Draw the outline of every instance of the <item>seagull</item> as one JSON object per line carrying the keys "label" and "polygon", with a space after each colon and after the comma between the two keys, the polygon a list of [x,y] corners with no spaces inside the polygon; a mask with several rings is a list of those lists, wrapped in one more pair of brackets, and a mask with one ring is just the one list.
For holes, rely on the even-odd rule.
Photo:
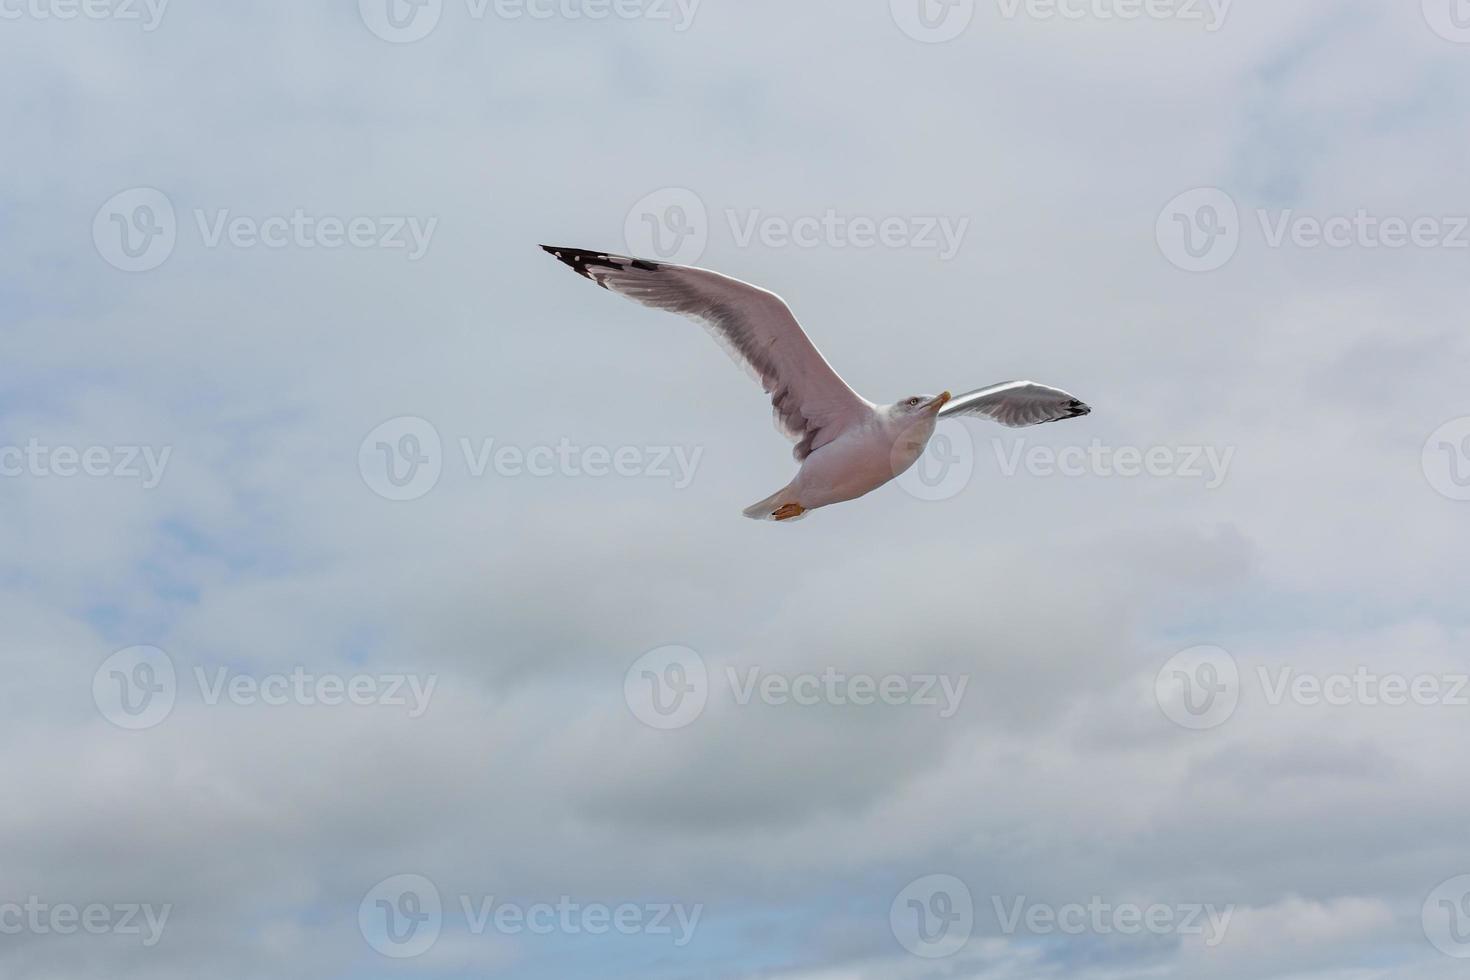
{"label": "seagull", "polygon": [[859,396],[834,370],[804,332],[785,302],[774,293],[713,271],[593,251],[542,245],[542,249],[594,283],[649,307],[679,313],[702,324],[740,366],[744,367],[772,398],[776,427],[796,444],[792,454],[801,465],[793,481],[743,512],[747,518],[780,522],[798,521],[812,510],[862,497],[901,475],[923,454],[940,417],[982,416],[1009,427],[1024,427],[1088,415],[1091,407],[1062,390],[1024,380],[997,384],[955,397],[948,390],[938,395],[914,395],[883,406]]}

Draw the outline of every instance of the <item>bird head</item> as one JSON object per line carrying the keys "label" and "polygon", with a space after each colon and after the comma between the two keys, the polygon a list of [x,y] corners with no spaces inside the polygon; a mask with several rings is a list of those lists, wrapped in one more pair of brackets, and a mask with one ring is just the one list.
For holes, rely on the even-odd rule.
{"label": "bird head", "polygon": [[951,393],[946,391],[936,396],[932,395],[916,395],[905,398],[891,406],[893,415],[899,418],[917,419],[936,416],[941,409],[952,399]]}

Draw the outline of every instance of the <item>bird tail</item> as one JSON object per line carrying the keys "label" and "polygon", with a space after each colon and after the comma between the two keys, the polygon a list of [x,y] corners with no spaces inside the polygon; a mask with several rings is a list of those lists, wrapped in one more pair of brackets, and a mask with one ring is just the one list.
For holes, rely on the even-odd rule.
{"label": "bird tail", "polygon": [[[778,520],[777,512],[786,506],[794,507],[793,493],[789,484],[765,499],[746,508],[743,512],[745,517],[756,520]],[[800,516],[784,518],[785,521],[800,519]]]}

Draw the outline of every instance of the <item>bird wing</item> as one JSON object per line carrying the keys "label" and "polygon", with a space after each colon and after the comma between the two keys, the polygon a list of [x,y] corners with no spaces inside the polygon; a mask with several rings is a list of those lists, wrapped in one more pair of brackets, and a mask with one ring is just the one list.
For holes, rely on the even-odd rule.
{"label": "bird wing", "polygon": [[704,325],[730,356],[753,376],[771,396],[777,428],[795,443],[794,456],[800,461],[873,412],[873,406],[853,391],[838,375],[811,342],[783,300],[771,292],[712,271],[583,250],[542,245],[543,249],[583,276],[604,287],[650,307],[680,313]]}
{"label": "bird wing", "polygon": [[1028,381],[1014,381],[985,388],[951,399],[939,413],[940,417],[963,415],[974,415],[987,417],[1009,427],[1023,427],[1088,415],[1091,408],[1065,391]]}

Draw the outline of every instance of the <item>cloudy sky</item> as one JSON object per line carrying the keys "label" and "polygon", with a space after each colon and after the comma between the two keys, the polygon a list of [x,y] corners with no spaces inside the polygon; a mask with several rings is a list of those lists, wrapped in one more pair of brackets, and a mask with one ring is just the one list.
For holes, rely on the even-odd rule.
{"label": "cloudy sky", "polygon": [[[454,0],[228,4],[175,0],[0,0],[0,322],[0,666],[0,974],[30,980],[487,978],[1360,980],[1461,977],[1470,953],[1470,766],[1465,554],[1470,544],[1470,403],[1464,311],[1470,256],[1470,10],[1452,0],[1214,0]],[[847,381],[874,401],[1027,377],[1066,388],[1095,406],[1091,417],[1028,431],[952,422],[905,479],[791,527],[751,523],[739,511],[787,482],[794,467],[762,395],[695,326],[595,289],[536,249],[543,242],[700,263],[781,292]]]}

